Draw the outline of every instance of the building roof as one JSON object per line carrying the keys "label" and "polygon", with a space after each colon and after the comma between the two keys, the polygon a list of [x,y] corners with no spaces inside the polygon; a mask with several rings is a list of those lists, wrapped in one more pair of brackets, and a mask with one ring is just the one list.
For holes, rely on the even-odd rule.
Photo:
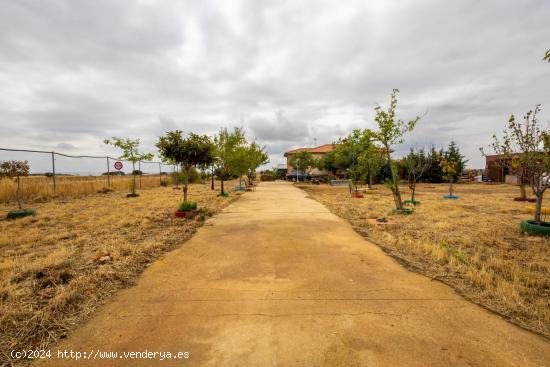
{"label": "building roof", "polygon": [[326,144],[317,147],[309,148],[298,148],[285,152],[284,155],[286,157],[297,153],[306,151],[312,153],[326,153],[331,151],[336,147],[332,144]]}

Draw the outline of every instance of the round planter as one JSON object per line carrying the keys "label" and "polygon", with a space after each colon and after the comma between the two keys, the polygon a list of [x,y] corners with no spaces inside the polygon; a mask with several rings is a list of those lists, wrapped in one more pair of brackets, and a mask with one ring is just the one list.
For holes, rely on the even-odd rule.
{"label": "round planter", "polygon": [[126,198],[127,197],[128,198],[132,198],[139,197],[139,194],[127,194]]}
{"label": "round planter", "polygon": [[421,204],[421,202],[416,200],[405,200],[404,203],[406,204],[410,204],[415,206]]}
{"label": "round planter", "polygon": [[414,208],[405,208],[401,209],[394,209],[393,212],[397,214],[406,215],[410,215],[414,213]]}
{"label": "round planter", "polygon": [[7,217],[9,219],[13,219],[20,218],[32,215],[33,215],[37,212],[33,209],[22,209],[24,210],[12,211],[8,212]]}
{"label": "round planter", "polygon": [[452,199],[454,200],[459,199],[459,196],[453,195],[446,195],[442,197],[445,199]]}
{"label": "round planter", "polygon": [[522,221],[520,224],[520,229],[522,233],[525,233],[533,235],[542,236],[550,236],[550,223],[546,222],[541,222],[541,225],[537,224],[532,220],[525,220],[527,221]]}
{"label": "round planter", "polygon": [[534,203],[536,202],[536,198],[525,198],[517,197],[513,199],[515,200],[513,201],[524,202],[529,202]]}
{"label": "round planter", "polygon": [[198,212],[198,209],[192,209],[194,210],[186,211],[182,211],[178,210],[175,212],[175,216],[181,218],[191,217],[192,216]]}

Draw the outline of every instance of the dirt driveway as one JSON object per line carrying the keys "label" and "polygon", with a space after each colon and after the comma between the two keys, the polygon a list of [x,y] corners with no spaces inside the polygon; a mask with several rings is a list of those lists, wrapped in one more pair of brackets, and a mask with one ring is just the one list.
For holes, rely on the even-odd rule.
{"label": "dirt driveway", "polygon": [[[255,192],[249,193],[209,221],[185,245],[151,265],[135,287],[122,292],[98,311],[94,317],[59,346],[60,350],[85,353],[89,360],[57,359],[57,350],[52,350],[51,365],[138,366],[498,366],[547,366],[550,359],[550,341],[521,329],[461,298],[445,285],[408,271],[353,231],[349,224],[332,214],[318,202],[307,198],[304,192],[287,183],[263,183]],[[119,353],[109,359],[99,359],[98,351]],[[152,352],[170,352],[171,356],[161,362]],[[123,351],[140,353],[124,355]]]}

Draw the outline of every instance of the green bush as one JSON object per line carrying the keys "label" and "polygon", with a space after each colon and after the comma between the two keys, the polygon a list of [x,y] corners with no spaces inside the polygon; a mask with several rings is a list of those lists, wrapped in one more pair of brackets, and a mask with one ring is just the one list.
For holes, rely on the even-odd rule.
{"label": "green bush", "polygon": [[181,202],[179,205],[179,210],[184,212],[193,210],[197,208],[197,203],[195,202]]}
{"label": "green bush", "polygon": [[[194,168],[192,168],[189,175],[189,183],[201,183],[201,176],[199,171]],[[181,184],[185,182],[185,173],[176,173],[178,181]]]}

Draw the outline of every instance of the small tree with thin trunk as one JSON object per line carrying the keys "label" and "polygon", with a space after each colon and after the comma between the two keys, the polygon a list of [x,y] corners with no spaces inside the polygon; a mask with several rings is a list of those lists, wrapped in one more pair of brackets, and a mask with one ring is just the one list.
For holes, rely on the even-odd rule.
{"label": "small tree with thin trunk", "polygon": [[382,146],[386,157],[386,162],[392,177],[385,182],[392,192],[395,204],[397,210],[403,210],[403,204],[399,187],[399,175],[397,166],[391,157],[391,153],[395,145],[403,143],[405,134],[413,130],[420,117],[416,117],[415,119],[405,122],[396,117],[397,101],[398,89],[394,89],[391,95],[390,101],[390,105],[387,110],[383,110],[379,105],[375,109],[375,121],[378,126],[378,130],[371,132],[374,140],[379,142]]}
{"label": "small tree with thin trunk", "polygon": [[457,160],[450,157],[444,157],[441,157],[439,163],[442,170],[444,179],[449,183],[449,197],[453,197],[453,186],[456,177],[459,171],[459,163]]}
{"label": "small tree with thin trunk", "polygon": [[227,196],[224,190],[224,181],[230,179],[234,175],[238,175],[241,167],[242,153],[241,148],[247,143],[243,129],[239,128],[235,128],[233,132],[229,132],[226,128],[222,128],[218,134],[214,139],[215,153],[215,160],[216,172],[221,181],[220,196]]}
{"label": "small tree with thin trunk", "polygon": [[2,178],[15,179],[17,187],[16,192],[16,198],[20,211],[22,208],[22,204],[20,192],[20,176],[28,176],[30,168],[28,161],[13,161],[3,161],[0,165],[0,179]]}
{"label": "small tree with thin trunk", "polygon": [[363,166],[365,170],[368,179],[367,183],[369,189],[372,189],[374,179],[378,174],[382,168],[386,164],[386,160],[383,153],[380,148],[376,146],[371,144],[360,154],[359,159],[359,164]]}
{"label": "small tree with thin trunk", "polygon": [[457,144],[452,140],[447,149],[440,158],[439,163],[443,174],[443,178],[449,183],[449,197],[452,197],[453,193],[453,184],[458,181],[459,178],[466,165],[466,161],[460,151]]}
{"label": "small tree with thin trunk", "polygon": [[208,136],[191,133],[185,139],[181,130],[171,131],[160,137],[156,146],[159,150],[160,156],[174,162],[182,167],[184,173],[183,200],[187,202],[188,195],[189,179],[192,169],[197,167],[202,168],[208,167],[213,161],[214,157],[214,145]]}
{"label": "small tree with thin trunk", "polygon": [[426,171],[431,167],[431,161],[430,157],[426,155],[423,149],[416,151],[412,148],[409,153],[403,161],[405,168],[407,172],[409,189],[411,190],[411,198],[410,202],[415,203],[416,186],[418,182]]}
{"label": "small tree with thin trunk", "polygon": [[255,172],[257,168],[269,162],[269,157],[266,151],[265,145],[264,147],[259,146],[255,141],[248,146],[247,151],[246,163],[247,167],[247,176],[250,185],[255,177]]}
{"label": "small tree with thin trunk", "polygon": [[144,161],[149,161],[153,159],[153,154],[149,153],[144,153],[139,151],[140,139],[132,139],[128,138],[126,139],[114,137],[110,139],[104,139],[104,144],[111,145],[122,150],[123,153],[118,159],[129,161],[132,163],[132,175],[133,177],[131,187],[131,195],[136,197],[136,171],[135,166],[137,162]]}
{"label": "small tree with thin trunk", "polygon": [[506,158],[510,160],[516,160],[516,164],[521,167],[528,182],[536,198],[534,221],[537,224],[541,225],[541,212],[543,197],[545,192],[550,186],[550,131],[546,128],[542,127],[537,117],[541,110],[541,105],[537,105],[534,110],[530,110],[524,117],[524,123],[517,122],[514,115],[511,115],[506,129],[501,140],[496,136],[492,136],[494,140],[491,146],[498,147],[498,151]]}
{"label": "small tree with thin trunk", "polygon": [[[316,165],[316,161],[313,157],[312,153],[307,151],[303,151],[295,154],[291,156],[290,162],[291,166],[297,171],[297,173],[301,172],[305,182],[305,177],[307,177],[311,171]],[[297,182],[298,180],[298,173],[297,175]]]}

